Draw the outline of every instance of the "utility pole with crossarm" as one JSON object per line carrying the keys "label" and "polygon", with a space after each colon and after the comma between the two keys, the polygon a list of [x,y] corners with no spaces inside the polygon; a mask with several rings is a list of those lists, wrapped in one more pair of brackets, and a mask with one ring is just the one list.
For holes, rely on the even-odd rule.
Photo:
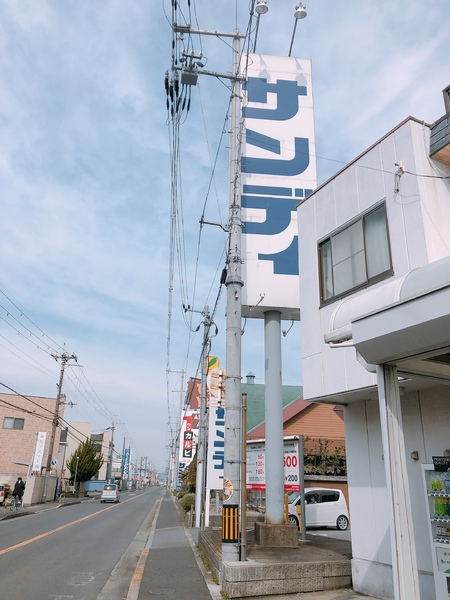
{"label": "utility pole with crossarm", "polygon": [[52,422],[52,427],[49,448],[47,457],[46,470],[42,496],[41,500],[43,504],[47,501],[48,487],[52,461],[57,428],[59,424],[59,408],[61,404],[62,390],[63,381],[65,368],[68,361],[74,359],[77,363],[77,358],[75,354],[70,355],[65,352],[60,355],[52,355],[55,360],[61,360],[61,365],[57,396],[56,398],[55,409]]}
{"label": "utility pole with crossarm", "polygon": [[[239,506],[241,485],[246,485],[241,482],[241,360],[241,290],[244,283],[241,276],[241,241],[242,227],[241,212],[240,165],[242,134],[242,84],[245,78],[240,72],[241,40],[246,38],[237,29],[233,33],[192,29],[190,25],[182,26],[173,23],[173,31],[182,35],[208,35],[220,38],[232,38],[232,74],[205,70],[201,55],[183,52],[180,60],[172,65],[174,71],[181,71],[181,84],[188,86],[196,85],[199,74],[228,79],[231,83],[230,175],[228,224],[206,222],[202,217],[201,222],[222,227],[229,234],[226,276],[224,282],[227,292],[226,359],[225,424],[224,459],[224,497],[222,515],[222,561],[238,561],[240,556],[239,543]],[[170,81],[166,81],[167,89],[171,89]],[[177,110],[178,100],[173,109]]]}

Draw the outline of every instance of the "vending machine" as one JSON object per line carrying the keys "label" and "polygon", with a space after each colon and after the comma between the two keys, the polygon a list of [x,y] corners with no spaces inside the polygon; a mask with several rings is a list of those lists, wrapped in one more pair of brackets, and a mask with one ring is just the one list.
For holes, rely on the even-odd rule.
{"label": "vending machine", "polygon": [[450,457],[433,457],[433,464],[426,464],[422,465],[423,476],[426,493],[426,505],[428,526],[431,544],[435,586],[436,600],[450,600]]}

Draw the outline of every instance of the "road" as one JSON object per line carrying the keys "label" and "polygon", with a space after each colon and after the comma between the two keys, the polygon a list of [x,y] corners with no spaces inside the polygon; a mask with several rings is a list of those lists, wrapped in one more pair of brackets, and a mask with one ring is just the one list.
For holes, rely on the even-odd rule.
{"label": "road", "polygon": [[99,500],[92,500],[0,522],[0,568],[1,596],[5,598],[25,598],[29,600],[121,600],[126,597],[139,555],[148,537],[157,501],[161,496],[162,488],[156,487],[134,492],[122,493],[120,504],[100,504]]}
{"label": "road", "polygon": [[350,542],[351,540],[351,532],[350,528],[344,531],[342,531],[330,528],[329,529],[311,528],[307,528],[306,531],[307,536],[311,536],[311,540],[315,537],[327,537]]}

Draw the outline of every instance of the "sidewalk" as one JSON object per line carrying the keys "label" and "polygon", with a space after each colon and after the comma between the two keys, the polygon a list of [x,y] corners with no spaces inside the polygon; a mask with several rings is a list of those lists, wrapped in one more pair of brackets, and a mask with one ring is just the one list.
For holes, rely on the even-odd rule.
{"label": "sidewalk", "polygon": [[[162,497],[160,511],[153,524],[154,536],[151,535],[147,545],[147,555],[142,567],[142,577],[138,596],[129,595],[126,600],[143,600],[152,595],[166,595],[170,597],[200,600],[222,600],[221,586],[213,581],[211,572],[207,570],[198,553],[197,546],[200,530],[196,528],[187,528],[177,510],[176,502],[169,494]],[[347,588],[323,591],[265,596],[253,596],[248,600],[361,600],[370,598]],[[336,545],[341,545],[342,552],[350,557],[349,543],[330,538],[322,538],[316,543],[312,540],[309,545],[314,556],[327,560],[336,553]],[[254,551],[251,561],[255,564],[261,560],[265,561],[284,562],[282,549],[268,549],[265,558],[259,550]],[[291,558],[292,566],[305,559],[301,552],[297,554],[297,563]]]}
{"label": "sidewalk", "polygon": [[[152,527],[152,532],[148,541],[139,584],[138,595],[133,594],[133,583],[126,600],[144,600],[153,595],[168,596],[172,598],[183,598],[195,600],[209,600],[211,596],[208,583],[205,578],[206,572],[202,569],[194,547],[181,522],[172,496],[165,494],[161,500],[160,508]],[[220,593],[215,598],[221,599]]]}
{"label": "sidewalk", "polygon": [[68,506],[98,499],[100,497],[100,493],[93,492],[92,495],[80,498],[65,498],[64,502],[54,501],[50,501],[43,503],[36,504],[23,507],[20,507],[18,511],[11,511],[9,507],[5,506],[0,506],[0,520],[4,520],[33,514],[53,509],[62,508]]}

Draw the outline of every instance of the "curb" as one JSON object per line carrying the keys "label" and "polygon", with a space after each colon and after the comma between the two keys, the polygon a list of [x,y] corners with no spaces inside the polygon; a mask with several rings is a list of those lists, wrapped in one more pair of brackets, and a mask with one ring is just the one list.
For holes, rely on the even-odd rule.
{"label": "curb", "polygon": [[93,497],[87,497],[84,499],[73,500],[62,503],[49,502],[44,504],[36,504],[19,511],[13,512],[12,511],[8,512],[8,507],[4,508],[4,512],[2,515],[0,511],[0,521],[13,519],[14,518],[24,516],[28,516],[51,510],[69,506],[79,504],[86,502],[98,500],[99,496]]}

